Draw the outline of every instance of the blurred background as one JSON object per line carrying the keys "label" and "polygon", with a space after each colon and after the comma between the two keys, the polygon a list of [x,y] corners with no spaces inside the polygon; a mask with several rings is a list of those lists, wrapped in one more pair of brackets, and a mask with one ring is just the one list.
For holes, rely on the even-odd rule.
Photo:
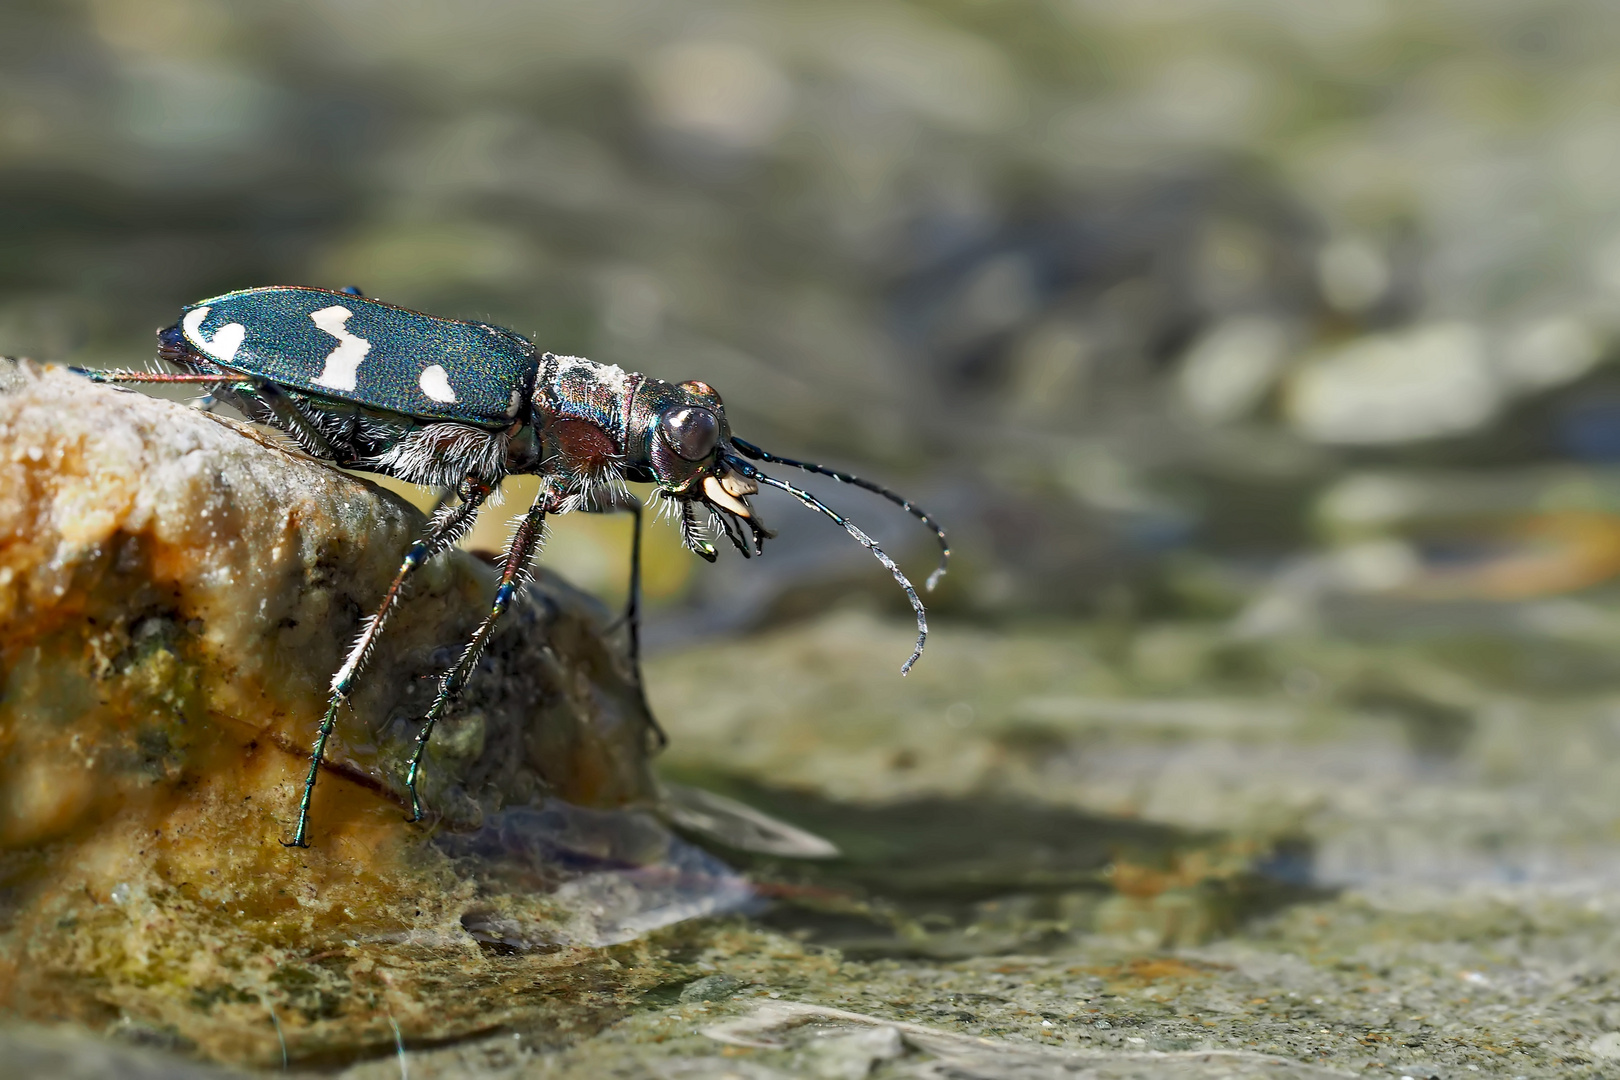
{"label": "blurred background", "polygon": [[[949,525],[958,559],[930,606],[935,634],[911,678],[896,677],[912,631],[893,581],[840,530],[767,492],[760,506],[781,537],[749,564],[727,549],[714,567],[681,552],[667,524],[650,529],[650,694],[672,738],[664,774],[742,797],[843,844],[842,886],[902,900],[850,931],[794,927],[857,954],[952,956],[1038,950],[1098,933],[1153,949],[1242,933],[1249,917],[1312,901],[1214,957],[1280,950],[1316,964],[1295,990],[1347,1024],[1345,1063],[1380,1052],[1360,1030],[1473,1030],[1472,1045],[1538,1047],[1551,1077],[1577,1052],[1620,1058],[1620,938],[1620,406],[1620,18],[1598,0],[283,0],[7,0],[0,4],[0,353],[108,367],[142,363],[184,303],[257,284],[351,285],[408,308],[511,326],[547,349],[719,388],[737,433],[774,451],[849,469],[905,492]],[[612,603],[623,595],[627,521],[574,515],[556,524],[545,562]],[[931,536],[875,497],[807,479],[923,579],[933,560]],[[1390,983],[1389,1008],[1363,994],[1369,969]],[[471,543],[500,543],[497,514]]]}
{"label": "blurred background", "polygon": [[[1620,30],[1601,3],[1546,3],[996,0],[921,3],[399,2],[218,3],[213,0],[13,1],[0,14],[0,352],[109,367],[142,359],[181,304],[253,283],[358,284],[370,294],[427,312],[508,324],[549,349],[720,387],[739,433],[774,450],[861,471],[907,492],[951,525],[961,561],[935,606],[976,620],[1061,615],[1240,617],[1250,633],[1285,633],[1402,598],[1487,603],[1596,587],[1620,570],[1620,382],[1610,364],[1620,312]],[[756,625],[863,591],[899,611],[886,576],[832,527],[767,499],[782,538],[760,564],[701,567],[658,529],[649,587],[666,612],[655,642]],[[607,596],[622,588],[622,523],[582,520],[559,528],[553,563]],[[928,538],[880,503],[830,494],[924,574]]]}

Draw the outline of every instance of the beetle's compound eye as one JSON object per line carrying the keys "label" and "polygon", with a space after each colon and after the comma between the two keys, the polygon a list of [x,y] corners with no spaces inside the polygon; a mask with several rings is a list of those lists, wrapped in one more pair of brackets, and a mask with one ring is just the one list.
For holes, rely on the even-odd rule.
{"label": "beetle's compound eye", "polygon": [[707,409],[683,405],[668,409],[660,416],[659,427],[663,437],[676,454],[688,461],[701,461],[714,451],[719,435],[719,424],[716,415]]}

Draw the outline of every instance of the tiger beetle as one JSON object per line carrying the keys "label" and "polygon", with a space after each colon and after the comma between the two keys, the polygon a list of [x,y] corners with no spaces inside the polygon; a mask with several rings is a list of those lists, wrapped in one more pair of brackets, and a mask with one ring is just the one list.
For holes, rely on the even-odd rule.
{"label": "tiger beetle", "polygon": [[418,783],[430,734],[475,670],[498,620],[524,583],[548,514],[624,510],[635,516],[626,622],[629,659],[640,692],[640,565],[642,506],[624,482],[650,483],[675,512],[683,546],[710,563],[717,557],[711,539],[723,533],[745,558],[761,553],[770,536],[748,500],[763,483],[836,522],[878,559],[903,589],[915,614],[918,638],[901,674],[909,672],[927,642],[926,614],[917,592],[898,566],[865,532],[804,489],[760,471],[753,461],[805,470],[876,493],[903,508],[935,533],[940,561],[926,582],[930,591],[945,572],[950,552],[945,532],[927,513],[892,491],[848,473],[773,454],[732,434],[719,393],[702,381],[670,383],[576,357],[540,353],[529,340],[501,326],[437,318],[365,297],[359,290],[271,286],[230,292],[183,309],[179,323],[159,331],[159,357],[182,371],[79,371],[98,382],[196,384],[206,389],[205,405],[218,400],[284,432],[310,455],[341,467],[377,473],[445,492],[423,536],[410,545],[390,586],[331,681],[328,707],[317,732],[290,847],[306,847],[312,794],[335,722],[412,573],[469,531],[480,507],[508,475],[537,475],[542,483],[534,502],[517,523],[500,563],[500,577],[491,608],[454,664],[439,678],[437,694],[421,723],[406,775],[413,822],[423,819]]}

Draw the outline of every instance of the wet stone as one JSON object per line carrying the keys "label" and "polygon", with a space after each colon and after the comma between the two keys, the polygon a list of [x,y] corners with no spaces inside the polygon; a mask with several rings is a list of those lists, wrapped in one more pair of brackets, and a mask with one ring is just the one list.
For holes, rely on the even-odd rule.
{"label": "wet stone", "polygon": [[[412,1040],[441,1040],[506,1026],[588,1031],[661,978],[647,932],[686,916],[724,910],[746,891],[724,866],[672,836],[652,812],[655,790],[645,759],[647,719],[598,603],[544,573],[498,631],[482,669],[429,748],[423,793],[432,814],[425,826],[405,823],[404,764],[439,673],[488,607],[495,575],[478,557],[456,551],[421,570],[337,727],[314,801],[310,849],[284,848],[330,675],[424,523],[420,513],[368,483],[307,459],[255,430],[170,402],[90,384],[68,373],[3,362],[0,377],[0,1007],[29,1019],[78,1021],[122,1041],[247,1065],[346,1060],[393,1047],[397,1025]],[[638,869],[673,866],[689,872],[636,877]]]}
{"label": "wet stone", "polygon": [[742,981],[732,976],[721,974],[717,974],[700,978],[690,983],[682,989],[678,999],[682,1002],[701,1002],[725,1000],[738,993],[744,985]]}

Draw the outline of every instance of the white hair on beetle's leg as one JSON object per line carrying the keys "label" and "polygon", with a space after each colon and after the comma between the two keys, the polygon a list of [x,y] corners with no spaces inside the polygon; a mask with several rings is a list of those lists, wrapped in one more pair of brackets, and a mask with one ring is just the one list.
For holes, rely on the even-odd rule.
{"label": "white hair on beetle's leg", "polygon": [[351,643],[347,657],[330,681],[329,692],[336,693],[352,679],[357,671],[364,666],[375,644],[375,639],[370,637],[379,622],[379,616],[375,613],[362,619],[359,631]]}

